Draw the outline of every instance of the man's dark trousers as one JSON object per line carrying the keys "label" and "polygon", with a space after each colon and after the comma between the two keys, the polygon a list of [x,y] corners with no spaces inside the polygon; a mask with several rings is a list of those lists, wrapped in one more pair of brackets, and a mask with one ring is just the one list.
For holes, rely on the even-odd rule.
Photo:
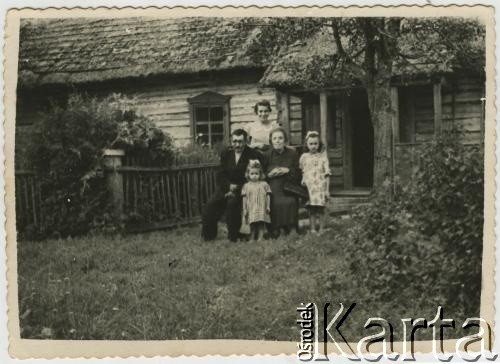
{"label": "man's dark trousers", "polygon": [[217,193],[208,203],[204,211],[202,221],[202,237],[206,240],[212,240],[216,238],[217,234],[217,226],[218,222],[225,213],[226,215],[226,221],[228,232],[228,239],[234,241],[238,239],[241,225],[241,197],[239,193],[233,197],[226,197],[221,193]]}
{"label": "man's dark trousers", "polygon": [[[241,226],[241,188],[246,181],[245,176],[245,172],[249,160],[257,159],[263,163],[263,157],[259,152],[245,146],[238,161],[235,160],[235,152],[231,148],[227,149],[221,153],[221,161],[219,171],[217,174],[217,191],[214,196],[207,204],[202,216],[202,230],[201,235],[206,241],[215,239],[217,235],[217,223],[225,212],[228,231],[228,238],[233,241],[237,240],[239,236],[239,230]],[[234,196],[225,196],[230,189],[231,184],[239,187],[233,192]]]}

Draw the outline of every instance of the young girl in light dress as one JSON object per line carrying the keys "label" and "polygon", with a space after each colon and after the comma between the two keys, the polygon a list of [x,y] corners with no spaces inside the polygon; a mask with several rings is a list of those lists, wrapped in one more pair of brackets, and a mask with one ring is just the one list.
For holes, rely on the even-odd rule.
{"label": "young girl in light dress", "polygon": [[241,193],[242,199],[242,233],[250,233],[250,237],[257,240],[261,240],[264,236],[266,230],[266,224],[270,223],[270,200],[271,190],[269,184],[263,180],[265,177],[259,160],[250,160],[247,167],[246,176],[248,182],[244,184]]}
{"label": "young girl in light dress", "polygon": [[324,221],[323,217],[325,210],[326,203],[329,198],[329,178],[331,174],[327,155],[324,149],[319,133],[315,131],[309,131],[305,138],[305,151],[300,158],[299,165],[303,173],[302,184],[307,187],[309,195],[309,200],[306,205],[309,212],[310,227],[310,231],[314,233],[321,231],[324,226]]}

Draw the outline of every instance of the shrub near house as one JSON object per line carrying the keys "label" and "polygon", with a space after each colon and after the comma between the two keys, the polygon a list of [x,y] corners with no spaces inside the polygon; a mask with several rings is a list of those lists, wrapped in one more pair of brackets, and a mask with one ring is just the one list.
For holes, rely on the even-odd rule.
{"label": "shrub near house", "polygon": [[50,110],[41,115],[34,127],[37,132],[30,140],[28,148],[30,161],[41,187],[43,219],[38,229],[27,229],[28,237],[39,238],[50,236],[72,236],[87,233],[91,228],[106,225],[110,222],[108,211],[108,202],[102,173],[99,173],[103,149],[113,147],[124,148],[129,154],[141,158],[145,158],[160,164],[169,164],[173,157],[173,149],[170,137],[155,127],[153,123],[129,110],[126,100],[117,95],[112,95],[102,100],[84,95],[74,94],[69,96],[68,102],[63,106],[52,104]]}
{"label": "shrub near house", "polygon": [[[359,275],[358,283],[371,288],[371,299],[376,300],[391,294],[411,306],[412,301],[428,301],[437,306],[460,308],[469,316],[478,315],[481,285],[481,267],[483,228],[483,207],[484,185],[483,154],[478,147],[465,146],[457,141],[454,134],[438,139],[421,151],[419,165],[410,183],[397,191],[394,199],[390,202],[383,195],[376,198],[369,207],[358,211],[355,218],[358,223],[349,234],[355,253],[351,255],[350,268]],[[409,285],[416,289],[408,290]],[[420,292],[417,298],[414,292]],[[367,264],[360,265],[361,260]]]}

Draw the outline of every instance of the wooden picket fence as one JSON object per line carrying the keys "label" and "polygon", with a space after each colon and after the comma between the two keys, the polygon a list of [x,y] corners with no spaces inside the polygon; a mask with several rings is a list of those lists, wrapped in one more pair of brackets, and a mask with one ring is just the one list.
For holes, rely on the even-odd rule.
{"label": "wooden picket fence", "polygon": [[15,171],[15,191],[16,213],[16,226],[23,229],[29,226],[33,226],[34,227],[39,226],[41,219],[41,198],[40,187],[34,173],[30,171]]}
{"label": "wooden picket fence", "polygon": [[[121,174],[123,179],[123,213],[132,218],[128,227],[128,231],[144,231],[185,224],[199,221],[203,207],[214,192],[216,187],[216,176],[217,164],[184,166],[164,168],[129,166],[118,167],[117,172]],[[133,216],[137,217],[137,223],[133,223]]]}
{"label": "wooden picket fence", "polygon": [[[203,207],[215,191],[216,185],[216,173],[218,166],[215,162],[210,164],[177,166],[165,168],[134,166],[122,166],[116,169],[115,173],[119,173],[122,177],[123,185],[121,202],[124,215],[128,218],[127,230],[133,232],[145,231],[181,225],[199,221]],[[41,196],[39,184],[34,173],[29,171],[16,171],[15,175],[16,221],[18,231],[22,232],[29,226],[35,227],[39,226],[43,217],[41,211],[43,207],[43,196]]]}

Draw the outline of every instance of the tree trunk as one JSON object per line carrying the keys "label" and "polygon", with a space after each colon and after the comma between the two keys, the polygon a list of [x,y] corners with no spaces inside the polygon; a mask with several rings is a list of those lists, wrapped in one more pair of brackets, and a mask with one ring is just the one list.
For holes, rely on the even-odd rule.
{"label": "tree trunk", "polygon": [[387,191],[391,190],[390,186],[392,179],[392,118],[391,95],[390,75],[384,74],[382,66],[378,71],[376,76],[372,77],[366,85],[369,107],[374,133],[374,164],[373,187],[376,192],[383,192],[387,187]]}
{"label": "tree trunk", "polygon": [[[393,112],[391,102],[391,87],[392,65],[396,53],[400,24],[400,19],[396,18],[386,19],[375,19],[365,20],[361,23],[364,31],[367,46],[365,52],[366,86],[369,106],[374,132],[374,170],[373,187],[376,192],[386,193],[388,198],[392,198],[392,118]],[[382,33],[380,29],[385,29]]]}

